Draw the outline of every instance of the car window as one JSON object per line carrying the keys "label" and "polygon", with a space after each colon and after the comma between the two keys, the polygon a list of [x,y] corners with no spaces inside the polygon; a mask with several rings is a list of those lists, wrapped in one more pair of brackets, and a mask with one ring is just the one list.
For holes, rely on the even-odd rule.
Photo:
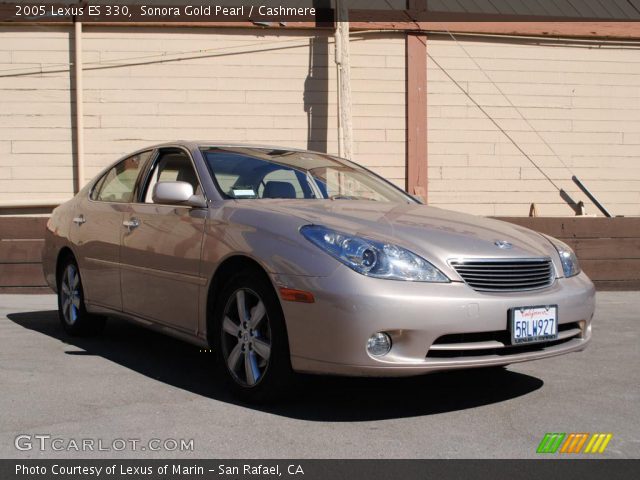
{"label": "car window", "polygon": [[361,172],[346,171],[342,168],[323,167],[314,169],[313,173],[324,194],[330,198],[351,198],[376,201],[386,201],[385,195],[366,183],[367,175]]}
{"label": "car window", "polygon": [[130,203],[132,200],[137,178],[141,167],[150,156],[152,152],[148,151],[127,158],[117,164],[112,168],[97,182],[91,195],[92,200],[120,203]]}
{"label": "car window", "polygon": [[143,195],[144,203],[153,203],[152,196],[154,187],[158,182],[171,181],[182,181],[191,184],[196,195],[202,194],[202,189],[190,158],[187,154],[182,151],[176,150],[169,150],[161,153],[150,174],[145,191]]}
{"label": "car window", "polygon": [[223,194],[228,198],[243,199],[331,199],[413,203],[415,201],[397,188],[356,164],[348,161],[313,152],[290,151],[274,149],[232,147],[202,147],[201,151],[212,175]]}
{"label": "car window", "polygon": [[206,152],[205,157],[217,183],[224,194],[232,198],[317,198],[310,187],[304,172],[290,166],[264,160],[233,152],[215,151],[217,152]]}
{"label": "car window", "polygon": [[264,176],[257,190],[258,198],[268,198],[271,196],[276,195],[279,191],[284,193],[288,192],[289,198],[306,198],[301,184],[295,172],[295,170],[282,168],[271,172]]}

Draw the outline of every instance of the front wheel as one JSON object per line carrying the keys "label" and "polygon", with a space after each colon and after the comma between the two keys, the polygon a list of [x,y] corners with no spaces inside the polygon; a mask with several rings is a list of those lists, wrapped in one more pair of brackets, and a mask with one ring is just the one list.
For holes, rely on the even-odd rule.
{"label": "front wheel", "polygon": [[254,401],[265,401],[274,399],[284,392],[291,379],[291,370],[287,334],[283,314],[277,297],[269,281],[257,272],[247,271],[234,276],[223,290],[216,304],[214,315],[215,350],[219,369],[234,393],[245,400]]}
{"label": "front wheel", "polygon": [[65,331],[72,335],[80,335],[98,333],[104,328],[105,318],[89,314],[86,310],[84,302],[84,295],[82,283],[78,266],[74,258],[70,256],[64,260],[61,270],[58,282],[58,309],[60,321]]}

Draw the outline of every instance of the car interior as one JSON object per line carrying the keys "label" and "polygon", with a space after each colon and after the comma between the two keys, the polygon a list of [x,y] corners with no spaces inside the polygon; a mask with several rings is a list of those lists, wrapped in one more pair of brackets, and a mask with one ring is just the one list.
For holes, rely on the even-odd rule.
{"label": "car interior", "polygon": [[166,181],[180,181],[188,183],[192,186],[196,195],[202,194],[202,189],[200,185],[194,168],[190,159],[185,153],[181,152],[170,151],[161,154],[154,167],[150,175],[144,197],[144,203],[153,203],[152,196],[153,188],[156,183]]}

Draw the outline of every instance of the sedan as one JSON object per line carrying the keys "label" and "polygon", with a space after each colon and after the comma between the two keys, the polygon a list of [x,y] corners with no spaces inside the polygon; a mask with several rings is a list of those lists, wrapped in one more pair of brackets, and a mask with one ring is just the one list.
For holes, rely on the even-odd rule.
{"label": "sedan", "polygon": [[410,376],[451,369],[500,366],[583,350],[590,340],[595,303],[594,285],[581,270],[574,252],[562,241],[512,224],[426,206],[391,183],[355,163],[326,154],[292,149],[194,142],[176,142],[147,148],[122,158],[86,185],[73,199],[55,209],[48,223],[42,262],[48,284],[57,292],[60,322],[71,335],[99,332],[108,316],[118,316],[214,351],[219,375],[239,397],[261,401],[281,394],[297,372],[359,376]]}

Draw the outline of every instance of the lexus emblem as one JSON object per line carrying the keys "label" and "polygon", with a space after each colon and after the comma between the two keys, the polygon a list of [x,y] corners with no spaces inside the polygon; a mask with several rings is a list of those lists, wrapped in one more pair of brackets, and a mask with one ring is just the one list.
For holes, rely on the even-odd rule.
{"label": "lexus emblem", "polygon": [[502,249],[511,249],[513,245],[510,242],[502,240],[498,240],[493,243],[499,248]]}

